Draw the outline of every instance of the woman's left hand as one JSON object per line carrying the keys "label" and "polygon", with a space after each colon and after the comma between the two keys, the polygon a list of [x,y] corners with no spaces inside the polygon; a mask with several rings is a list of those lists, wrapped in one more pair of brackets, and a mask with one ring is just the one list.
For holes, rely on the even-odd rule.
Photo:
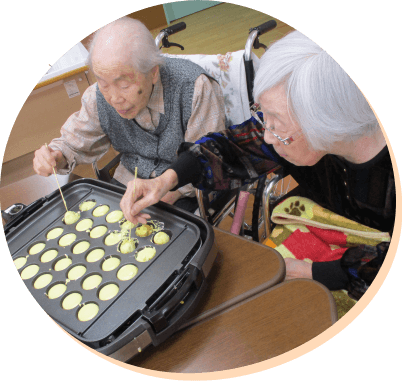
{"label": "woman's left hand", "polygon": [[299,278],[303,278],[312,279],[312,263],[309,263],[304,261],[291,258],[284,258],[285,263],[286,267],[286,275],[285,280],[287,280]]}
{"label": "woman's left hand", "polygon": [[178,190],[174,191],[169,191],[165,196],[161,198],[161,201],[165,202],[172,205],[178,200],[182,197],[182,195],[180,191]]}

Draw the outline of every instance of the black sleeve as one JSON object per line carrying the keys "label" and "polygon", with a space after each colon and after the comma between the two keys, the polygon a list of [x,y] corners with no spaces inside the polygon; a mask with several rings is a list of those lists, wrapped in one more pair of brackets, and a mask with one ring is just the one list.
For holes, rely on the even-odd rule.
{"label": "black sleeve", "polygon": [[389,242],[382,242],[376,246],[362,245],[350,248],[346,251],[341,259],[341,266],[343,270],[348,278],[348,282],[346,287],[349,296],[357,300],[361,298],[374,280],[380,270],[389,249]]}
{"label": "black sleeve", "polygon": [[192,183],[198,183],[202,176],[202,165],[198,160],[196,156],[192,155],[191,151],[186,151],[181,153],[177,159],[169,168],[172,169],[177,173],[179,182],[177,186],[171,190],[176,190],[181,187],[187,184]]}
{"label": "black sleeve", "polygon": [[383,242],[376,246],[362,245],[347,249],[340,260],[328,262],[314,262],[312,266],[312,271],[313,279],[321,283],[331,290],[347,289],[349,297],[359,300],[364,294],[375,278],[380,269],[388,251],[389,246],[389,242]]}
{"label": "black sleeve", "polygon": [[325,286],[330,290],[334,290],[345,289],[348,282],[348,278],[341,266],[341,259],[336,261],[324,262],[314,262],[312,265],[312,271],[313,279],[321,283]]}

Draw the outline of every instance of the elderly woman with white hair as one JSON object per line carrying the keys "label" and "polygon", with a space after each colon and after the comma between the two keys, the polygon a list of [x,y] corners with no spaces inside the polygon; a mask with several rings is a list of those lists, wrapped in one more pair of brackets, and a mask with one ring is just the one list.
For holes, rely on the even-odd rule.
{"label": "elderly woman with white hair", "polygon": [[[112,183],[125,186],[134,178],[135,168],[138,168],[138,176],[145,179],[159,176],[168,168],[175,158],[177,150],[181,142],[194,142],[204,134],[225,129],[225,111],[222,92],[218,83],[199,66],[187,60],[163,57],[160,52],[150,32],[140,21],[127,17],[123,17],[103,27],[96,32],[91,43],[88,60],[89,65],[97,81],[83,93],[81,109],[72,115],[61,128],[61,136],[36,151],[33,163],[34,169],[39,175],[50,176],[55,166],[60,174],[70,173],[78,164],[91,164],[101,158],[111,146],[121,154],[120,164],[113,175]],[[189,185],[165,194],[162,200],[193,212],[197,207],[194,189]]]}
{"label": "elderly woman with white hair", "polygon": [[[269,171],[279,163],[299,184],[307,197],[321,206],[349,219],[384,232],[392,232],[395,216],[395,188],[392,164],[386,143],[377,119],[363,95],[343,69],[319,46],[299,32],[292,32],[271,46],[263,56],[254,83],[254,96],[261,108],[250,120],[221,132],[208,135],[193,144],[182,143],[177,161],[159,178],[149,181],[136,183],[136,200],[126,195],[121,204],[126,217],[134,222],[142,218],[137,214],[145,207],[158,201],[166,191],[190,182],[202,189],[229,189]],[[314,278],[334,290],[345,288],[348,282],[348,277],[339,261],[309,263],[301,260],[286,259],[286,278]],[[162,183],[170,185],[163,188]]]}

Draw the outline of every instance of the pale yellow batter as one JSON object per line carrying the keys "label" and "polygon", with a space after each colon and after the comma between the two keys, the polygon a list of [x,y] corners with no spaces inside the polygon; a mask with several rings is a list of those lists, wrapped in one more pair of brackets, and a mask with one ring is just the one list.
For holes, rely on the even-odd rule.
{"label": "pale yellow batter", "polygon": [[37,243],[29,249],[29,254],[32,255],[38,254],[40,252],[45,248],[46,244],[44,243]]}
{"label": "pale yellow batter", "polygon": [[55,249],[51,249],[42,254],[41,259],[40,259],[42,263],[46,263],[54,259],[58,255],[58,251]]}
{"label": "pale yellow batter", "polygon": [[79,305],[79,304],[82,300],[82,296],[79,292],[75,292],[68,295],[63,299],[62,304],[63,309],[68,310],[70,310],[74,308]]}
{"label": "pale yellow batter", "polygon": [[66,257],[57,261],[54,267],[54,270],[57,271],[61,271],[65,269],[72,264],[72,260],[70,258]]}
{"label": "pale yellow batter", "polygon": [[64,221],[66,225],[70,225],[73,224],[79,220],[80,216],[80,214],[76,212],[72,211],[67,211],[69,212],[66,212],[64,217]]}
{"label": "pale yellow batter", "polygon": [[99,260],[105,255],[105,251],[102,249],[98,249],[100,248],[92,250],[89,254],[88,254],[86,258],[87,262],[95,262]]}
{"label": "pale yellow batter", "polygon": [[79,232],[88,230],[92,228],[93,224],[93,220],[88,218],[80,221],[76,226],[76,230],[79,231]]}
{"label": "pale yellow batter", "polygon": [[37,274],[39,270],[39,266],[37,265],[28,265],[21,273],[21,278],[25,280],[31,278]]}
{"label": "pale yellow batter", "polygon": [[118,210],[117,210],[110,213],[106,216],[106,221],[109,223],[114,223],[118,222],[124,218],[124,215],[122,211]]}
{"label": "pale yellow batter", "polygon": [[136,225],[131,222],[127,220],[125,220],[123,221],[125,222],[119,221],[123,223],[120,224],[122,230],[128,230],[126,231],[133,229]]}
{"label": "pale yellow batter", "polygon": [[111,257],[107,259],[102,263],[102,270],[107,271],[111,271],[117,268],[121,262],[119,258],[115,257]]}
{"label": "pale yellow batter", "polygon": [[150,220],[146,223],[151,226],[154,232],[160,231],[163,230],[165,224],[159,221],[154,220]]}
{"label": "pale yellow batter", "polygon": [[122,233],[117,231],[110,233],[105,239],[105,245],[110,246],[117,244],[122,238]]}
{"label": "pale yellow batter", "polygon": [[130,238],[132,239],[124,239],[121,243],[119,247],[119,251],[123,254],[128,254],[134,251],[138,244],[138,240],[136,239]]}
{"label": "pale yellow batter", "polygon": [[99,299],[104,301],[109,300],[115,297],[119,291],[119,287],[115,284],[109,284],[102,287],[99,292]]}
{"label": "pale yellow batter", "polygon": [[168,243],[170,239],[169,235],[164,232],[158,232],[154,237],[153,241],[154,241],[155,244],[162,245]]}
{"label": "pale yellow batter", "polygon": [[92,213],[94,217],[100,217],[104,215],[109,212],[110,207],[107,205],[101,205],[94,209],[93,213]]}
{"label": "pale yellow batter", "polygon": [[94,239],[103,236],[108,230],[109,229],[105,226],[98,226],[94,228],[93,228],[90,233],[90,237]]}
{"label": "pale yellow batter", "polygon": [[86,241],[82,241],[78,243],[73,247],[73,254],[80,254],[86,251],[90,246],[90,242]]}
{"label": "pale yellow batter", "polygon": [[86,201],[80,204],[79,208],[81,212],[87,211],[91,209],[96,205],[96,201],[94,200],[86,200]]}
{"label": "pale yellow batter", "polygon": [[137,236],[142,237],[146,237],[150,235],[153,231],[153,229],[150,225],[144,224],[137,228],[136,228],[135,232]]}
{"label": "pale yellow batter", "polygon": [[68,279],[72,280],[76,280],[83,276],[86,272],[86,267],[82,265],[77,265],[79,266],[75,266],[69,270],[68,275]]}
{"label": "pale yellow batter", "polygon": [[60,238],[59,242],[58,242],[61,247],[65,247],[70,245],[76,240],[77,236],[73,233],[69,233]]}
{"label": "pale yellow batter", "polygon": [[63,230],[63,228],[55,228],[51,230],[47,233],[47,236],[46,236],[48,240],[54,239],[58,237],[62,234]]}
{"label": "pale yellow batter", "polygon": [[40,275],[35,281],[34,284],[34,288],[37,289],[41,289],[48,285],[52,280],[53,278],[54,277],[50,274],[42,274],[44,275]]}
{"label": "pale yellow batter", "polygon": [[117,273],[117,277],[119,280],[126,281],[131,279],[135,277],[135,276],[138,272],[138,268],[134,265],[133,264],[129,264],[120,268],[118,272]]}
{"label": "pale yellow batter", "polygon": [[145,247],[136,253],[136,260],[139,262],[146,262],[150,260],[154,257],[156,253],[156,249],[153,247],[148,246],[150,247]]}
{"label": "pale yellow batter", "polygon": [[65,284],[61,283],[55,285],[50,288],[47,294],[49,299],[55,299],[59,297],[66,291],[67,287]]}
{"label": "pale yellow batter", "polygon": [[102,277],[100,275],[96,274],[89,276],[84,280],[82,284],[82,288],[85,290],[90,290],[95,288],[99,286],[99,285],[102,281]]}
{"label": "pale yellow batter", "polygon": [[16,259],[15,258],[14,263],[17,269],[19,269],[23,267],[26,263],[27,262],[27,258],[23,257],[20,257]]}
{"label": "pale yellow batter", "polygon": [[83,322],[84,322],[88,321],[92,319],[98,314],[99,310],[99,306],[94,303],[89,303],[80,308],[78,312],[78,319]]}

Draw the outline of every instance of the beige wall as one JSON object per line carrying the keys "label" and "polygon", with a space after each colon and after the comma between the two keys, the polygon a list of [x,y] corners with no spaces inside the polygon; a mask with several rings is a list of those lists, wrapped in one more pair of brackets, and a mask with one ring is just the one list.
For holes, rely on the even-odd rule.
{"label": "beige wall", "polygon": [[[167,26],[167,22],[162,4],[160,5],[154,6],[126,15],[132,18],[140,20],[149,30],[155,29],[159,28],[162,29]],[[93,34],[91,34],[81,41],[86,48],[88,49],[89,42]]]}
{"label": "beige wall", "polygon": [[[4,156],[4,163],[33,151],[55,138],[60,136],[60,129],[70,115],[77,111],[81,108],[81,96],[90,84],[90,78],[84,71],[33,91],[27,99],[18,116],[9,137]],[[64,84],[69,81],[75,81],[80,94],[70,99]]]}
{"label": "beige wall", "polygon": [[[91,72],[81,72],[35,90],[29,95],[18,116],[9,137],[4,156],[3,163],[7,163],[16,158],[21,157],[36,150],[45,143],[51,141],[52,139],[60,136],[60,129],[70,115],[77,111],[81,108],[81,97],[87,87],[95,82],[95,80]],[[149,29],[153,29],[166,27],[166,19],[162,4],[127,15],[130,17],[138,19],[144,23]],[[69,99],[64,83],[69,81],[75,81],[79,91],[79,95]],[[91,35],[81,41],[87,49]]]}

